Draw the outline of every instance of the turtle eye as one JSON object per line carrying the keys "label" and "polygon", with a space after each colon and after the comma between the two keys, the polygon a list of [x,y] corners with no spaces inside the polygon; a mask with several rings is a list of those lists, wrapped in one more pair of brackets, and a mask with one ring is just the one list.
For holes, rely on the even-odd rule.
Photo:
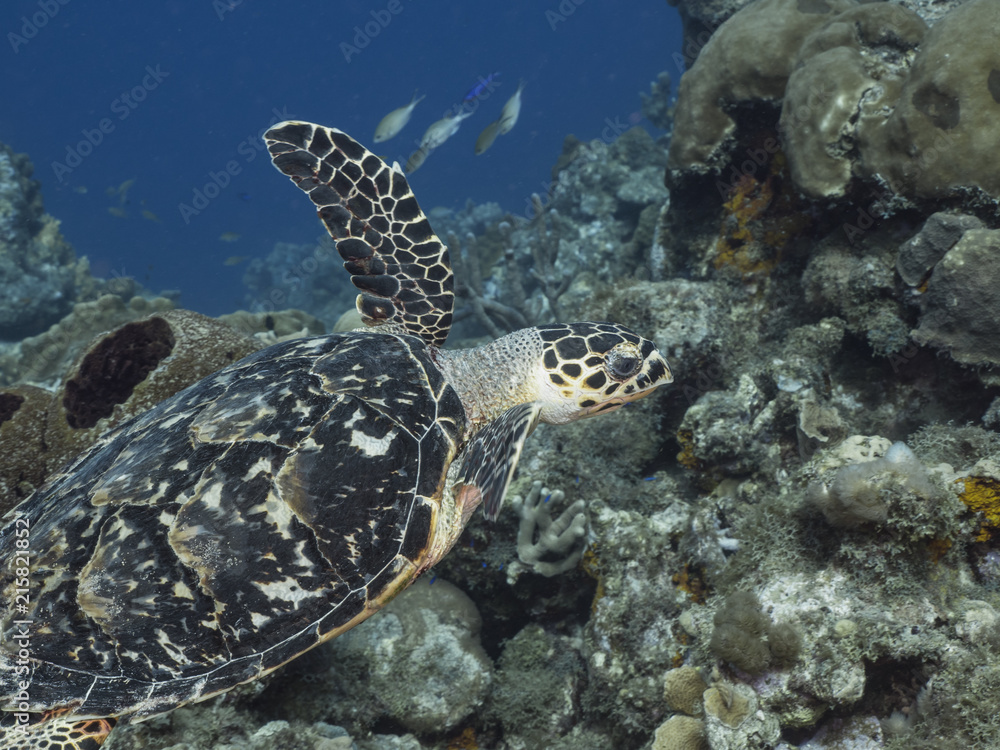
{"label": "turtle eye", "polygon": [[610,375],[617,380],[623,381],[635,375],[640,369],[642,360],[634,346],[624,344],[616,347],[607,353],[606,366]]}

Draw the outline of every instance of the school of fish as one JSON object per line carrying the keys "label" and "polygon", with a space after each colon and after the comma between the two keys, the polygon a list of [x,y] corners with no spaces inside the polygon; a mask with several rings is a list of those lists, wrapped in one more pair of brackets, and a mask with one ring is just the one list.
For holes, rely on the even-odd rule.
{"label": "school of fish", "polygon": [[[476,84],[465,94],[461,102],[451,107],[444,117],[434,122],[428,127],[419,141],[417,149],[411,153],[405,164],[406,173],[411,173],[420,167],[431,153],[457,133],[463,121],[473,114],[481,102],[486,100],[496,87],[501,84],[498,80],[499,72],[494,72],[485,77],[480,77]],[[479,135],[475,144],[475,154],[480,155],[492,146],[497,137],[510,132],[518,121],[522,104],[521,95],[526,83],[522,79],[516,91],[505,103],[498,118],[487,126]],[[384,142],[398,135],[408,124],[416,107],[426,96],[415,91],[409,103],[393,110],[383,117],[376,128],[373,140],[377,143]]]}

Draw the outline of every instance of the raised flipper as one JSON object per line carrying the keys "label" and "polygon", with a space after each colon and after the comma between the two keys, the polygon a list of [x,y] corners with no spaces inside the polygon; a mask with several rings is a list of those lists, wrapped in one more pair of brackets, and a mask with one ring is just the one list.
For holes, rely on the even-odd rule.
{"label": "raised flipper", "polygon": [[391,166],[341,131],[306,122],[286,121],[272,127],[264,135],[273,164],[307,194],[317,207],[319,216],[334,240],[356,287],[362,291],[357,308],[368,325],[397,322],[407,331],[438,347],[443,344],[451,327],[454,298],[452,272],[447,248],[434,233],[398,165]]}
{"label": "raised flipper", "polygon": [[462,468],[460,494],[478,492],[481,497],[484,515],[488,520],[494,520],[498,515],[524,446],[525,440],[537,424],[541,410],[541,403],[533,402],[512,407],[482,429],[468,447]]}

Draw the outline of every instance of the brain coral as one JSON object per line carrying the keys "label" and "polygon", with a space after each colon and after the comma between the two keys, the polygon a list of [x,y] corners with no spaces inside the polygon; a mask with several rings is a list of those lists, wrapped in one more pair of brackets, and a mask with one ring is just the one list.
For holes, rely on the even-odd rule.
{"label": "brain coral", "polygon": [[722,24],[701,51],[693,66],[682,77],[679,88],[674,130],[669,153],[669,166],[673,169],[702,169],[718,164],[721,148],[736,128],[736,122],[726,109],[741,103],[756,101],[781,101],[803,39],[814,29],[825,23],[834,14],[856,6],[855,0],[760,0],[744,8]]}
{"label": "brain coral", "polygon": [[882,126],[860,130],[864,167],[885,177],[896,192],[915,197],[934,197],[944,195],[953,187],[974,185],[995,197],[1000,196],[1000,172],[997,168],[997,145],[1000,140],[1000,45],[997,38],[1000,25],[1000,4],[995,0],[972,0],[952,10],[929,31],[921,44],[894,110]]}
{"label": "brain coral", "polygon": [[781,145],[787,156],[795,185],[812,198],[843,197],[855,176],[874,180],[909,200],[937,199],[971,187],[1000,199],[1000,170],[996,169],[996,145],[1000,140],[1000,1],[971,0],[954,8],[930,29],[916,13],[896,3],[847,0],[760,0],[743,8],[718,28],[680,83],[668,166],[676,173],[707,174],[743,159],[732,154],[734,144],[772,126],[767,106],[751,109],[748,105],[781,105]]}

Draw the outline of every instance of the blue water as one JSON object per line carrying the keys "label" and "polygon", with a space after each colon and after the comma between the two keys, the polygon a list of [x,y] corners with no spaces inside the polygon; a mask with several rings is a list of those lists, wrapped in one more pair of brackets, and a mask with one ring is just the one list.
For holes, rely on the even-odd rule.
{"label": "blue water", "polygon": [[[482,77],[499,70],[501,84],[452,139],[435,151],[410,181],[425,212],[437,205],[460,209],[467,200],[499,202],[506,210],[524,213],[531,192],[544,193],[564,137],[571,132],[582,139],[613,137],[623,126],[642,122],[639,96],[662,69],[680,79],[671,55],[680,48],[680,23],[676,11],[661,0],[625,4],[606,0],[511,0],[501,3],[398,0],[267,3],[260,0],[172,0],[151,3],[5,0],[0,13],[2,44],[0,140],[33,159],[48,213],[61,220],[64,235],[99,277],[132,276],[152,290],[179,289],[183,306],[213,315],[244,307],[243,265],[224,266],[229,256],[265,257],[277,241],[312,242],[322,231],[307,199],[269,164],[258,134],[278,118],[304,119],[341,128],[386,158],[404,161],[429,124],[443,116]],[[473,156],[478,133],[496,117],[522,77],[527,80],[519,123],[483,156]],[[393,140],[373,145],[373,129],[387,112],[408,102],[415,88],[427,94],[406,129]],[[228,169],[230,173],[215,198],[195,205],[195,191]],[[105,192],[134,178],[124,197]],[[76,149],[87,133],[97,146]],[[219,240],[223,232],[241,235],[234,243]],[[196,214],[181,210],[182,204],[203,206]]]}

